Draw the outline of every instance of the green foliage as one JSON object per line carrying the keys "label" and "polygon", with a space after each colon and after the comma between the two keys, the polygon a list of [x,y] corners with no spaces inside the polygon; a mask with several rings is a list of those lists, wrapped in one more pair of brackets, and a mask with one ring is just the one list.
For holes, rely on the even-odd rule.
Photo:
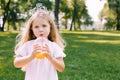
{"label": "green foliage", "polygon": [[[120,71],[120,48],[120,32],[118,31],[108,31],[110,32],[104,31],[103,32],[97,31],[93,31],[95,32],[89,31],[83,31],[79,32],[75,31],[61,31],[62,34],[67,43],[67,48],[66,46],[65,52],[67,56],[64,58],[66,67],[65,71],[63,73],[59,73],[59,80],[120,80],[120,75],[119,77]],[[19,69],[17,69],[13,66],[14,52],[15,38],[17,34],[16,32],[0,32],[0,45],[1,43],[0,50],[0,79],[3,80],[24,80],[24,74],[26,74]]]}
{"label": "green foliage", "polygon": [[[60,11],[65,14],[64,15],[63,19],[64,17],[63,24],[66,26],[68,19],[71,19],[72,20],[71,24],[71,28],[69,29],[72,29],[72,25],[73,25],[75,30],[79,30],[79,28],[82,24],[87,25],[92,25],[93,21],[91,19],[91,17],[90,17],[86,8],[84,0],[68,0],[70,1],[66,0],[61,0],[60,3]],[[81,21],[81,19],[84,19],[84,22]]]}
{"label": "green foliage", "polygon": [[[46,6],[48,10],[54,10],[55,6],[55,2],[50,0],[3,0],[0,3],[1,7],[0,12],[0,16],[3,16],[3,22],[6,24],[1,26],[3,27],[2,28],[4,28],[5,25],[5,28],[5,29],[12,30],[21,29],[19,28],[24,25],[21,25],[32,15],[29,15],[29,11],[35,7],[37,3],[42,3],[44,7],[45,6]],[[79,28],[82,24],[87,25],[92,25],[93,21],[92,21],[90,16],[89,15],[85,5],[85,1],[83,0],[60,0],[60,8],[55,10],[57,10],[58,10],[63,13],[64,13],[64,17],[62,18],[62,22],[66,27],[67,29],[67,26],[68,20],[72,20],[71,26],[72,24],[74,27],[74,29],[79,29]],[[81,21],[81,18],[85,19],[84,20],[84,22]],[[10,1],[10,3],[7,7],[7,3]],[[9,25],[13,27],[6,26]],[[7,14],[7,16],[3,15],[6,14]],[[55,12],[57,11],[53,11]],[[20,25],[17,25],[18,24]]]}
{"label": "green foliage", "polygon": [[99,14],[99,18],[101,19],[105,16],[114,20],[115,20],[116,16],[116,13],[112,10],[109,8],[108,3],[105,3],[104,7]]}
{"label": "green foliage", "polygon": [[[23,26],[21,25],[17,26],[16,24],[20,24],[24,22],[27,18],[28,17],[24,17],[27,15],[28,16],[30,9],[33,9],[36,5],[36,3],[43,3],[44,7],[45,5],[50,11],[52,8],[52,2],[51,2],[48,0],[4,0],[0,1],[0,8],[1,6],[0,11],[0,16],[3,16],[3,22],[6,24],[8,24],[14,27],[11,28],[15,30],[17,29],[17,27]],[[2,25],[2,28],[4,28],[4,25]],[[9,5],[7,5],[8,3],[9,1]],[[10,26],[6,26],[7,28]]]}
{"label": "green foliage", "polygon": [[[99,15],[99,17],[102,21],[102,17],[106,16],[107,17],[109,21],[106,23],[109,24],[112,20],[112,23],[110,24],[114,25],[113,21],[114,23],[115,21],[116,26],[115,24],[116,30],[120,30],[120,23],[119,25],[120,21],[120,15],[119,17],[120,13],[120,5],[119,7],[120,3],[120,0],[113,0],[115,1],[111,0],[108,0],[106,4],[105,4],[103,9]],[[108,25],[107,26],[108,28],[113,27],[114,29],[114,26]]]}
{"label": "green foliage", "polygon": [[72,19],[71,28],[72,30],[72,25],[74,22],[74,28],[76,31],[77,27],[79,29],[81,25],[81,24],[88,25],[92,25],[93,24],[93,20],[92,22],[90,15],[89,17],[88,11],[86,7],[85,2],[84,0],[74,0],[73,2],[72,0],[73,6],[73,11],[72,9],[73,14],[72,12]]}
{"label": "green foliage", "polygon": [[109,18],[108,17],[107,21],[108,22],[103,25],[106,27],[106,30],[114,29],[115,31],[116,23],[113,19]]}

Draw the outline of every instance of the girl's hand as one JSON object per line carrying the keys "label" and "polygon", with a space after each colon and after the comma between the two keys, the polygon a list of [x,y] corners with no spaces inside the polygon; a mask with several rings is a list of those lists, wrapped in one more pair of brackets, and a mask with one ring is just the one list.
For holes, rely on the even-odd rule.
{"label": "girl's hand", "polygon": [[31,57],[35,58],[39,50],[40,52],[42,49],[42,47],[37,44],[36,44],[34,45],[33,46],[33,51],[31,55]]}
{"label": "girl's hand", "polygon": [[46,56],[46,57],[49,56],[50,56],[50,50],[48,45],[46,43],[45,46],[42,47],[42,53],[47,55]]}
{"label": "girl's hand", "polygon": [[37,57],[35,58],[41,59],[46,58],[44,57],[50,56],[50,52],[49,47],[46,43],[43,47],[42,45],[42,47],[37,44],[36,43],[33,47],[33,52],[31,56],[34,58]]}

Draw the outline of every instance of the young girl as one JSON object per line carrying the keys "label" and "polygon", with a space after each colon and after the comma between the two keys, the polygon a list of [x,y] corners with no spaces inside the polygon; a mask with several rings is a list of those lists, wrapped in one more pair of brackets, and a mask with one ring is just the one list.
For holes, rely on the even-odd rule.
{"label": "young girl", "polygon": [[[34,15],[32,15],[30,19],[29,19],[25,29],[23,33],[19,34],[19,36],[18,36],[20,40],[19,41],[15,48],[15,53],[14,66],[17,68],[25,68],[26,75],[25,76],[25,80],[58,80],[57,71],[62,72],[64,71],[65,67],[64,61],[63,58],[64,57],[66,56],[63,51],[64,49],[64,41],[58,32],[58,31],[55,24],[54,20],[51,18],[49,14],[39,10],[40,11],[36,11]],[[43,42],[46,42],[44,46],[40,46],[39,44],[35,44],[37,38],[42,38],[40,37],[44,38],[45,41]],[[47,55],[43,58],[40,58],[40,59],[36,57],[38,50],[42,50],[43,53]],[[40,40],[39,43],[41,44]]]}

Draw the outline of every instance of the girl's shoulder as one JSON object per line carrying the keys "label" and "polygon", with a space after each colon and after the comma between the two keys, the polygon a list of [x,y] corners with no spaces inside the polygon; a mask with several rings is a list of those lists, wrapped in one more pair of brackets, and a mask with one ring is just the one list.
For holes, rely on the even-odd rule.
{"label": "girl's shoulder", "polygon": [[60,47],[57,43],[53,42],[51,42],[52,46],[52,47],[56,48],[60,48]]}
{"label": "girl's shoulder", "polygon": [[57,43],[50,41],[49,42],[50,44],[54,46],[58,44]]}
{"label": "girl's shoulder", "polygon": [[34,43],[34,40],[30,40],[26,42],[25,41],[24,45],[30,45]]}
{"label": "girl's shoulder", "polygon": [[55,46],[59,46],[57,43],[53,42],[51,43]]}

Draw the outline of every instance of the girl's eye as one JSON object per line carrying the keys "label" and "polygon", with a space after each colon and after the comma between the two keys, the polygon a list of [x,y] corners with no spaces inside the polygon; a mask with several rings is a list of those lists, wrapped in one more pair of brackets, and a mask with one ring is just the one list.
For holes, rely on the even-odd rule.
{"label": "girl's eye", "polygon": [[35,28],[39,28],[39,26],[35,26]]}
{"label": "girl's eye", "polygon": [[42,25],[43,27],[47,27],[47,25]]}

